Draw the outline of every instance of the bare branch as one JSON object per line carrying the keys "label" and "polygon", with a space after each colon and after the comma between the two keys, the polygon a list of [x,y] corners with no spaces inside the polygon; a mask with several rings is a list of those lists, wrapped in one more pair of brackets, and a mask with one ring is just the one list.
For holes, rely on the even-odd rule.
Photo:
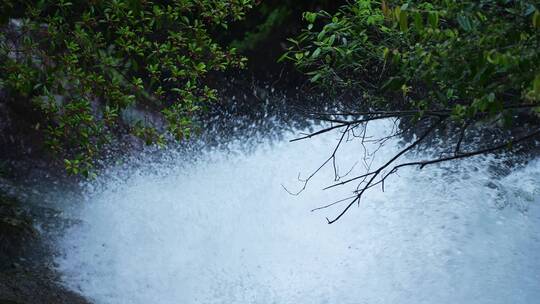
{"label": "bare branch", "polygon": [[321,119],[319,120],[330,122],[334,122],[339,124],[332,126],[320,130],[313,133],[308,134],[302,137],[296,138],[289,141],[292,142],[310,138],[333,130],[345,127],[354,126],[371,121],[389,118],[396,117],[394,116],[378,116],[374,117],[371,117],[363,119],[356,120],[350,121],[341,120],[325,119]]}
{"label": "bare branch", "polygon": [[420,161],[405,163],[395,166],[393,170],[401,167],[419,165],[421,169],[428,165],[454,160],[466,158],[489,153],[506,148],[512,147],[512,145],[518,143],[526,141],[534,138],[540,135],[540,129],[527,135],[514,140],[509,140],[499,145],[491,147],[470,152],[462,153],[452,156],[429,160]]}
{"label": "bare branch", "polygon": [[302,187],[298,192],[294,193],[290,192],[286,187],[282,185],[282,186],[288,193],[296,196],[305,190],[309,181],[327,164],[332,160],[333,161],[334,175],[336,180],[337,178],[337,171],[335,163],[335,158],[336,154],[344,139],[346,134],[348,133],[349,127],[347,125],[345,130],[342,134],[330,157],[323,162],[316,170],[309,175],[307,179],[303,180],[299,178],[298,179],[304,183]]}
{"label": "bare branch", "polygon": [[374,181],[377,176],[387,167],[404,154],[412,149],[420,143],[444,121],[444,118],[440,118],[438,122],[432,125],[426,132],[410,145],[395,155],[387,162],[372,173],[370,178],[365,187],[362,188],[353,201],[350,202],[338,216],[331,220],[327,218],[328,224],[332,224],[338,220],[349,210],[351,206],[360,201],[361,198],[364,193],[370,186]]}
{"label": "bare branch", "polygon": [[466,123],[464,123],[460,131],[460,133],[456,146],[454,153],[456,155],[460,153],[461,145],[465,136],[465,133],[467,128],[469,124],[467,121]]}
{"label": "bare branch", "polygon": [[453,156],[440,158],[429,160],[419,161],[404,163],[395,166],[377,182],[373,182],[377,175],[381,174],[381,171],[393,162],[400,156],[424,140],[428,134],[436,128],[436,124],[425,133],[425,134],[412,144],[398,153],[389,161],[384,165],[379,168],[375,171],[367,174],[373,176],[368,183],[364,187],[359,190],[357,195],[337,217],[329,221],[327,217],[328,224],[332,224],[341,218],[354,203],[359,202],[365,191],[379,184],[384,185],[384,181],[392,174],[395,174],[400,167],[419,165],[421,169],[428,165],[454,160],[466,158],[488,153],[510,147],[514,144],[530,140],[536,137],[540,136],[540,129],[527,135],[514,140],[509,140],[502,144],[495,146],[470,152],[462,153]]}
{"label": "bare branch", "polygon": [[[464,123],[459,130],[459,132],[453,153],[449,151],[450,155],[441,154],[438,158],[427,160],[407,162],[392,166],[401,156],[423,143],[431,133],[440,128],[441,123],[452,115],[450,110],[425,111],[412,110],[410,111],[383,111],[327,113],[309,113],[313,115],[317,115],[319,120],[336,124],[329,127],[290,141],[296,141],[313,137],[336,129],[345,128],[336,147],[330,157],[304,181],[304,185],[300,192],[304,190],[308,181],[324,167],[328,162],[332,161],[335,183],[322,189],[325,190],[344,185],[354,181],[358,182],[354,195],[314,209],[312,211],[324,209],[349,200],[347,204],[339,214],[332,219],[326,218],[329,225],[335,223],[356,203],[360,203],[361,198],[368,189],[381,185],[383,192],[385,181],[391,174],[397,174],[399,168],[418,165],[420,169],[428,165],[480,155],[489,153],[509,147],[514,144],[532,139],[540,135],[540,129],[517,139],[509,140],[501,144],[490,147],[467,152],[462,152],[462,146],[467,134],[467,130],[470,125],[470,121]],[[401,150],[374,171],[370,170],[374,154],[390,139],[405,133],[409,128],[397,132],[397,122],[403,117],[415,117],[419,115],[420,120],[438,118],[436,122],[430,125],[425,132],[409,145]],[[343,176],[339,176],[336,161],[336,153],[344,139],[347,133],[346,141],[350,141],[350,136],[360,139],[364,152],[363,164],[366,168],[367,173],[344,180],[340,180],[353,171],[352,169]],[[366,136],[368,123],[377,120],[395,118],[394,126],[390,135],[379,138],[370,138]],[[507,105],[504,110],[527,108],[532,106],[528,104]],[[375,143],[379,145],[377,149],[368,152],[365,143]],[[345,116],[360,116],[360,119],[347,120]],[[479,113],[478,117],[483,117],[485,113]],[[354,131],[362,126],[361,131]],[[371,157],[369,165],[368,157]],[[390,166],[391,170],[387,171]]]}
{"label": "bare branch", "polygon": [[334,202],[323,206],[312,209],[311,212],[317,211],[320,210],[331,207],[332,206],[337,204],[348,200],[356,197],[356,195],[355,195],[348,197]]}

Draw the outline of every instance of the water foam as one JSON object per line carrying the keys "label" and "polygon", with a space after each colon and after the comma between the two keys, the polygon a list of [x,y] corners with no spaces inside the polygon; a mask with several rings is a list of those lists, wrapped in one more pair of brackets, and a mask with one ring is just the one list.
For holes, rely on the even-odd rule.
{"label": "water foam", "polygon": [[[148,303],[165,304],[220,303],[347,304],[370,303],[531,303],[540,298],[540,161],[535,161],[503,178],[496,178],[488,169],[491,158],[478,158],[453,165],[427,167],[422,170],[410,168],[401,171],[386,183],[384,192],[373,188],[358,208],[354,208],[338,223],[328,226],[323,217],[336,215],[342,206],[311,212],[312,208],[331,202],[347,194],[350,188],[321,191],[332,180],[332,169],[328,168],[319,173],[299,196],[288,195],[281,185],[292,191],[300,189],[302,184],[297,178],[300,171],[304,177],[330,154],[338,133],[295,143],[282,142],[262,142],[249,153],[232,149],[211,151],[192,163],[171,152],[163,161],[129,172],[129,178],[107,178],[96,183],[75,215],[82,222],[68,230],[57,243],[62,253],[57,260],[65,284],[99,303]],[[338,155],[341,171],[345,172],[363,157],[357,141],[346,144]],[[375,162],[380,163],[398,150],[398,143],[394,140],[377,152]],[[384,121],[373,131],[379,135],[390,126]]]}

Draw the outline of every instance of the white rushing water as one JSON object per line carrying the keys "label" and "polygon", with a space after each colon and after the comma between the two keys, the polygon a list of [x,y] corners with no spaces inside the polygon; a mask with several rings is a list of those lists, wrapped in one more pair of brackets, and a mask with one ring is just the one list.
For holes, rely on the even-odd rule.
{"label": "white rushing water", "polygon": [[[488,170],[491,158],[474,158],[458,164],[402,170],[385,183],[385,192],[373,187],[358,208],[353,208],[337,224],[327,225],[324,216],[336,216],[344,205],[315,212],[310,209],[336,200],[350,193],[351,187],[322,191],[334,179],[331,167],[320,172],[299,196],[289,195],[281,185],[292,191],[300,189],[299,172],[305,177],[330,154],[338,134],[334,133],[300,142],[260,142],[249,153],[234,149],[209,151],[192,163],[172,152],[137,169],[116,172],[91,185],[78,211],[71,215],[81,222],[68,229],[58,243],[61,253],[57,260],[65,284],[98,303],[163,304],[221,303],[302,304],[418,303],[534,303],[540,300],[540,161],[533,161],[504,177],[498,177]],[[363,157],[362,149],[357,142],[349,142],[338,152],[338,163],[343,173]],[[390,142],[376,154],[375,163],[381,163],[400,148],[396,142]],[[372,129],[375,136],[390,128],[387,121]],[[352,174],[362,172],[363,166],[359,163]],[[409,159],[423,157],[410,155]]]}

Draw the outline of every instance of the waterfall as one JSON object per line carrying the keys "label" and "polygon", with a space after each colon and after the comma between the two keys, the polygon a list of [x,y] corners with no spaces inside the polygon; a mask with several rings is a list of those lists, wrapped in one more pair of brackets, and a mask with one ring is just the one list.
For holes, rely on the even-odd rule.
{"label": "waterfall", "polygon": [[[419,168],[405,167],[386,181],[384,190],[375,187],[337,223],[328,226],[324,217],[336,216],[345,205],[339,204],[315,212],[310,210],[350,195],[353,184],[322,191],[335,180],[332,165],[324,168],[307,183],[306,189],[297,195],[290,195],[304,187],[302,181],[331,154],[339,133],[332,133],[293,143],[287,141],[298,135],[301,130],[283,132],[283,140],[257,139],[247,150],[241,140],[228,144],[226,148],[208,149],[193,159],[172,149],[115,169],[87,185],[83,200],[70,216],[80,221],[64,232],[57,242],[60,254],[56,260],[64,284],[88,297],[96,303],[165,304],[221,303],[226,304],[268,303],[285,304],[434,303],[534,303],[540,297],[540,161],[534,160],[515,169],[507,176],[492,170],[493,157],[483,156],[457,162]],[[363,148],[358,141],[348,141],[337,153],[338,174],[344,175],[353,167],[350,177],[365,171]],[[398,139],[391,139],[369,159],[375,165],[384,162],[402,147]],[[392,127],[389,121],[370,125],[369,136],[383,136]],[[430,155],[426,152],[406,154],[403,159],[422,159]]]}

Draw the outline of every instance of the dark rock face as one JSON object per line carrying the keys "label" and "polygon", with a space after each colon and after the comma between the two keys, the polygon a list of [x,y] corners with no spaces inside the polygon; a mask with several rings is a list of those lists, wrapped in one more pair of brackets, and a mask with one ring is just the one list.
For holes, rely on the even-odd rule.
{"label": "dark rock face", "polygon": [[32,128],[31,124],[26,119],[15,112],[2,97],[2,92],[0,92],[0,151],[2,158],[20,158],[35,152],[36,148],[40,146],[40,141],[38,138],[36,130]]}
{"label": "dark rock face", "polygon": [[[10,204],[9,201],[4,200],[4,202],[0,203],[0,261],[6,262],[13,262],[12,259],[23,254],[25,248],[25,244],[35,241],[37,234],[28,218],[25,216],[23,211],[16,206]],[[0,269],[5,267],[7,265],[0,265]]]}
{"label": "dark rock face", "polygon": [[18,178],[28,178],[32,168],[43,167],[42,162],[33,160],[44,154],[40,151],[41,141],[37,132],[23,115],[10,107],[4,92],[0,89],[0,304],[88,304],[89,302],[79,295],[64,288],[58,283],[58,276],[50,266],[52,255],[52,251],[47,248],[44,237],[34,226],[34,215],[30,205],[8,196],[20,191],[12,191],[11,182]]}
{"label": "dark rock face", "polygon": [[0,193],[0,304],[65,304],[88,304],[89,302],[79,295],[62,287],[58,282],[58,275],[49,267],[51,254],[44,242],[40,233],[34,228],[30,211],[26,209],[16,200],[5,196]]}
{"label": "dark rock face", "polygon": [[32,225],[32,221],[27,211],[23,209],[18,201],[7,197],[0,193],[0,271],[5,271],[14,265],[17,266],[20,259],[24,260],[32,246],[37,244],[39,235]]}
{"label": "dark rock face", "polygon": [[58,284],[54,282],[55,278],[45,273],[40,273],[34,270],[27,271],[15,269],[11,271],[0,272],[0,304],[16,303],[19,304],[86,304],[90,303],[81,296],[63,288]]}

